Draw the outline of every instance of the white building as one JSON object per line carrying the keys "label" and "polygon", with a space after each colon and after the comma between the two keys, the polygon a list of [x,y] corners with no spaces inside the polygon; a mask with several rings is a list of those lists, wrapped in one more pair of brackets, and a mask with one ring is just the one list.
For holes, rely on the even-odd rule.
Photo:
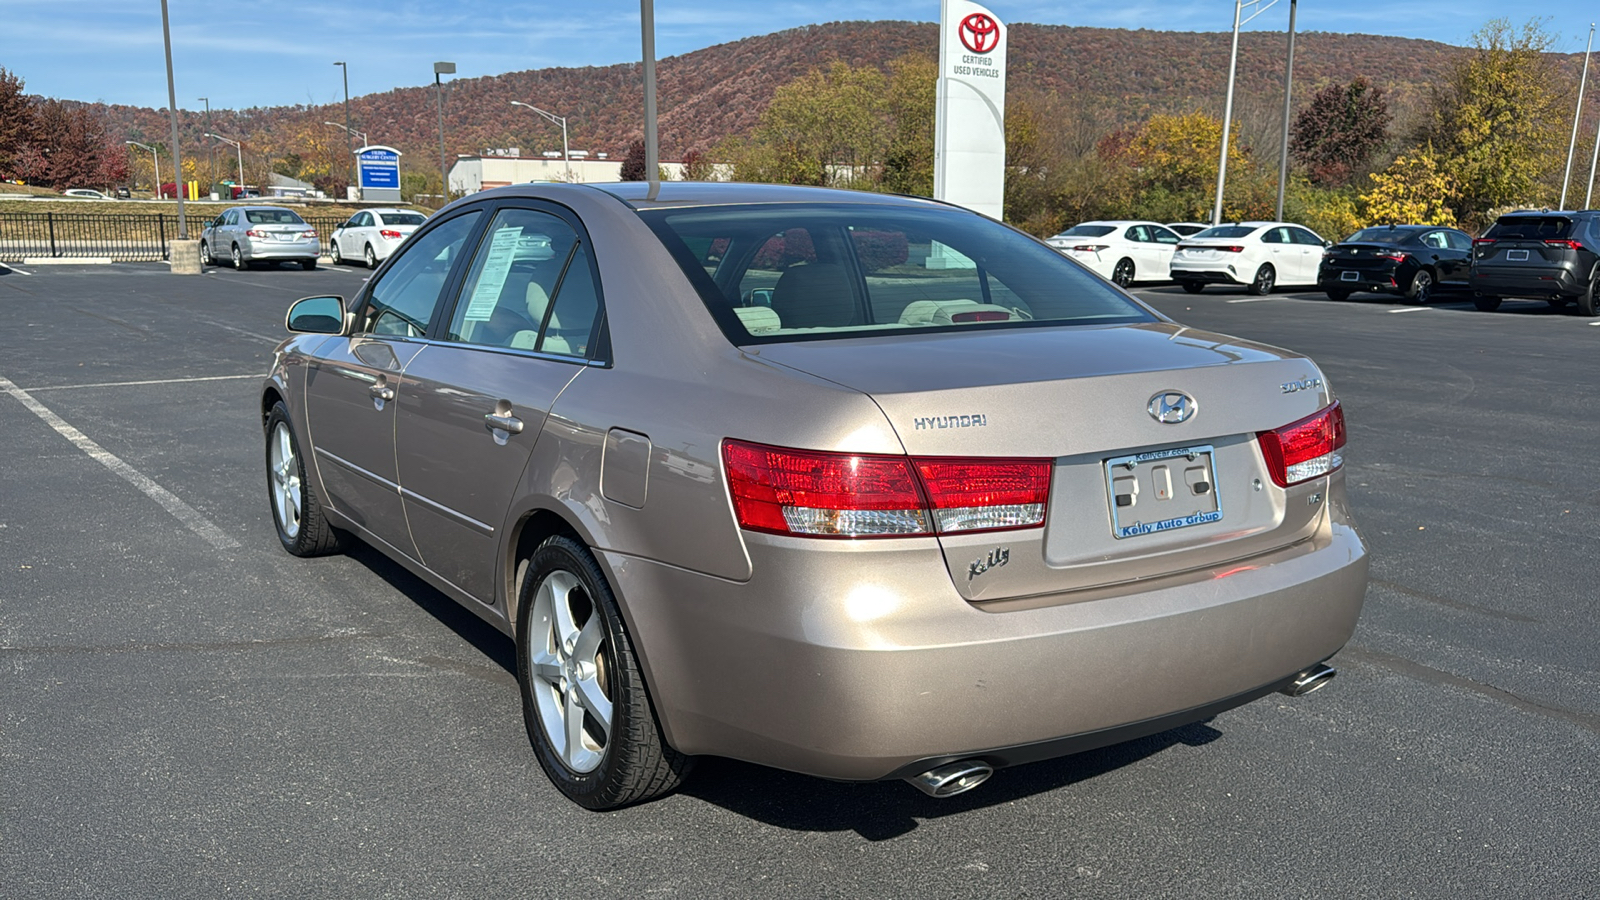
{"label": "white building", "polygon": [[[561,182],[568,181],[568,163],[559,156],[553,158],[497,155],[459,155],[449,171],[449,187],[453,195],[462,195],[512,184],[544,181]],[[621,181],[622,160],[617,158],[599,159],[590,157],[576,158],[570,160],[570,181],[578,183],[608,183]],[[660,166],[672,180],[682,180],[684,167],[682,162],[661,162]]]}

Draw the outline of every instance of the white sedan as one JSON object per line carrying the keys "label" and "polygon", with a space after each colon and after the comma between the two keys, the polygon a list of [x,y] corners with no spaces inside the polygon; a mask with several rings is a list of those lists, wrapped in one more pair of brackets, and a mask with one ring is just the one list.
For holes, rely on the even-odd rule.
{"label": "white sedan", "polygon": [[1277,285],[1316,286],[1323,250],[1330,244],[1308,228],[1291,223],[1255,221],[1214,226],[1184,239],[1171,261],[1171,275],[1188,293],[1199,293],[1208,284],[1244,284],[1251,295],[1266,295]]}
{"label": "white sedan", "polygon": [[1158,223],[1143,221],[1112,220],[1081,223],[1047,239],[1048,244],[1070,258],[1084,265],[1103,277],[1125,288],[1137,281],[1156,281],[1169,279],[1169,264],[1181,239],[1178,234]]}
{"label": "white sedan", "polygon": [[415,211],[389,208],[377,208],[359,212],[333,231],[330,241],[330,257],[335,264],[341,264],[347,260],[362,260],[370,268],[375,268],[401,245],[405,239],[426,221],[426,216]]}

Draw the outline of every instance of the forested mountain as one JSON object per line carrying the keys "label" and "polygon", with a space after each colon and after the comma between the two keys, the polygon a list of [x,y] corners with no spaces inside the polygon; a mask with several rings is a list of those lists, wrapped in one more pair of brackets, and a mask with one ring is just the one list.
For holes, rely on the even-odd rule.
{"label": "forested mountain", "polygon": [[[1229,34],[1012,25],[1008,87],[1011,94],[1056,92],[1098,134],[1156,113],[1199,109],[1220,116],[1226,78]],[[904,53],[937,54],[937,27],[931,23],[855,22],[810,26],[732,42],[659,61],[660,138],[663,158],[675,158],[692,149],[709,150],[726,137],[748,133],[777,87],[832,59],[880,67]],[[642,86],[638,63],[602,67],[552,68],[453,80],[446,95],[445,149],[451,154],[517,146],[525,154],[560,148],[560,129],[509,102],[517,99],[568,116],[572,148],[621,154],[642,127]],[[1296,95],[1305,96],[1322,85],[1363,75],[1387,90],[1401,115],[1420,101],[1459,48],[1434,42],[1377,36],[1313,32],[1298,35],[1296,51]],[[351,120],[375,142],[393,145],[407,154],[408,168],[437,166],[438,134],[435,91],[431,84],[351,98]],[[344,120],[342,105],[213,110],[211,130],[246,140],[246,153],[306,154],[308,142],[343,146],[343,134],[321,123]],[[1282,90],[1284,38],[1281,33],[1249,32],[1241,36],[1238,113],[1247,126],[1254,110],[1264,135],[1277,125]],[[168,131],[164,115],[153,109],[111,105],[103,109],[112,134],[163,142]],[[203,112],[184,113],[185,144],[200,144],[207,129]]]}

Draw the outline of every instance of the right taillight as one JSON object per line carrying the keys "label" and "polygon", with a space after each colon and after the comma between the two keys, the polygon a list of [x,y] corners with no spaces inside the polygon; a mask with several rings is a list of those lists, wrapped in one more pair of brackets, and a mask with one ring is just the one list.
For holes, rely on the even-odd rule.
{"label": "right taillight", "polygon": [[920,536],[1036,527],[1044,522],[1052,462],[1046,459],[922,458],[894,455],[854,454],[791,449],[729,439],[723,444],[723,456],[737,521],[742,528],[785,535],[851,538]]}
{"label": "right taillight", "polygon": [[1279,487],[1286,487],[1328,474],[1342,466],[1342,449],[1346,443],[1346,431],[1342,408],[1337,400],[1330,405],[1306,418],[1274,430],[1259,433],[1258,438],[1270,477]]}

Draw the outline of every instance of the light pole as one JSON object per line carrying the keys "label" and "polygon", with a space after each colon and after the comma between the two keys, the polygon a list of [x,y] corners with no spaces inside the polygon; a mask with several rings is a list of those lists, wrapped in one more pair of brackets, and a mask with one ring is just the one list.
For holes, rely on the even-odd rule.
{"label": "light pole", "polygon": [[245,185],[242,167],[242,146],[241,142],[231,140],[209,132],[204,135],[224,142],[234,147],[238,154],[238,171],[239,175],[238,186],[242,195]]}
{"label": "light pole", "polygon": [[1283,221],[1286,184],[1288,171],[1290,118],[1292,106],[1292,80],[1294,60],[1294,46],[1297,0],[1290,0],[1287,55],[1280,165],[1276,207],[1276,221]]}
{"label": "light pole", "polygon": [[350,126],[348,78],[348,68],[345,61],[335,61],[333,65],[341,67],[343,75],[344,93],[345,129],[347,133],[347,152],[350,157],[351,172],[351,181],[355,182],[354,161],[354,150],[349,145],[350,140],[354,133]]}
{"label": "light pole", "polygon": [[[1276,4],[1277,0],[1235,0],[1235,14],[1233,24],[1232,45],[1223,123],[1223,128],[1215,204],[1212,225],[1221,224],[1231,124],[1231,117],[1235,85],[1240,27],[1257,17]],[[1246,7],[1253,8],[1248,16],[1241,18]]]}
{"label": "light pole", "polygon": [[[213,186],[215,182],[215,172],[214,149],[208,145],[208,161],[207,176]],[[213,127],[209,109],[209,97],[196,98],[205,104],[205,126],[208,132]],[[208,186],[207,191],[209,195],[210,190]]]}
{"label": "light pole", "polygon": [[156,199],[161,199],[161,180],[159,176],[159,162],[155,147],[138,142],[129,140],[125,140],[125,144],[139,147],[152,153],[155,182],[155,191]]}
{"label": "light pole", "polygon": [[1582,74],[1574,118],[1559,205],[1559,209],[1566,209],[1565,203],[1572,166],[1577,134],[1581,117],[1583,100],[1588,72],[1590,51],[1592,47],[1595,28],[1595,24],[1591,22],[1586,48]]}
{"label": "light pole", "polygon": [[653,0],[641,0],[641,17],[644,93],[644,128],[646,181],[652,183],[659,182],[659,150],[657,128],[656,66],[654,41]]}
{"label": "light pole", "polygon": [[[348,129],[351,135],[358,137],[365,147],[369,143],[368,133],[357,130],[350,130]],[[324,122],[323,124],[334,127],[345,129],[347,127],[334,122]]]}
{"label": "light pole", "polygon": [[181,150],[179,144],[179,134],[175,95],[175,83],[173,70],[168,9],[167,0],[161,0],[167,75],[169,91],[169,115],[171,131],[175,178],[177,183],[178,239],[187,242],[186,217],[181,179]]}
{"label": "light pole", "polygon": [[441,186],[442,198],[441,207],[449,202],[448,170],[446,164],[444,137],[443,92],[441,77],[444,74],[455,74],[457,65],[453,62],[434,62],[433,66],[436,82],[436,93],[438,101],[439,145],[441,172]]}
{"label": "light pole", "polygon": [[558,116],[539,108],[523,102],[512,100],[511,104],[529,109],[561,127],[563,138],[563,158],[565,162],[566,174],[566,180],[570,183],[572,179],[568,146],[567,117]]}

